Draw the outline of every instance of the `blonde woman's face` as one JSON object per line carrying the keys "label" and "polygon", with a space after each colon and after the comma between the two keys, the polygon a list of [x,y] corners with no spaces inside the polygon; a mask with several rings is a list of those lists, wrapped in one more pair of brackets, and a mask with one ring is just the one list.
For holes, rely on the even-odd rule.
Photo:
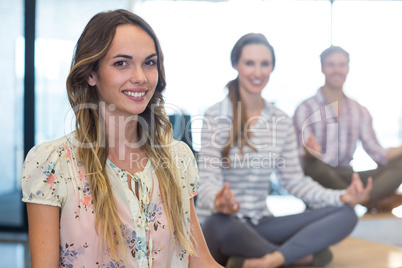
{"label": "blonde woman's face", "polygon": [[262,44],[250,44],[243,47],[239,60],[235,68],[238,72],[239,86],[241,94],[252,95],[256,94],[260,95],[263,89],[266,85],[268,83],[270,75],[273,69],[272,60],[272,56],[271,52],[268,47]]}
{"label": "blonde woman's face", "polygon": [[[142,28],[129,24],[118,26],[113,40],[111,46],[105,56],[100,62],[98,73],[93,72],[88,79],[89,85],[96,86],[101,100],[105,102],[109,107],[108,111],[114,115],[120,116],[128,116],[137,115],[143,112],[154,94],[156,86],[158,82],[157,56],[154,41]],[[116,108],[110,109],[111,105],[112,103]]]}

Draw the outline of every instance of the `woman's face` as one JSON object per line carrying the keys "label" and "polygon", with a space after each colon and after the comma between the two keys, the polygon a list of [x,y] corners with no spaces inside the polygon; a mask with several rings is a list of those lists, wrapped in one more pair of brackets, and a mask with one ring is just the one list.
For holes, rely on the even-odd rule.
{"label": "woman's face", "polygon": [[[94,86],[96,85],[100,99],[106,103],[107,113],[117,116],[128,116],[137,115],[143,112],[148,104],[154,93],[158,81],[157,56],[154,41],[142,28],[129,24],[118,26],[113,40],[111,46],[105,56],[100,62],[98,73],[92,72],[88,80],[89,85]],[[115,109],[111,109],[111,104],[115,105]]]}
{"label": "woman's face", "polygon": [[261,95],[261,92],[268,82],[271,73],[273,69],[272,60],[272,56],[271,52],[268,47],[262,44],[250,44],[243,47],[239,60],[235,68],[238,72],[239,85],[240,93],[248,95]]}

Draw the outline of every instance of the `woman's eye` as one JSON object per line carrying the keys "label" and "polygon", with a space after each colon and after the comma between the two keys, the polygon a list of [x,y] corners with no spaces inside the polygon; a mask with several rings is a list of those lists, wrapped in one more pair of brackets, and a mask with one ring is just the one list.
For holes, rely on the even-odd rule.
{"label": "woman's eye", "polygon": [[144,63],[144,64],[150,66],[156,65],[156,60],[149,60]]}
{"label": "woman's eye", "polygon": [[128,64],[124,61],[118,61],[113,64],[116,66],[125,66]]}
{"label": "woman's eye", "polygon": [[265,67],[270,66],[270,62],[268,61],[264,61],[264,63],[263,61],[261,65]]}
{"label": "woman's eye", "polygon": [[248,66],[252,66],[255,64],[251,61],[246,61],[245,65],[246,64]]}

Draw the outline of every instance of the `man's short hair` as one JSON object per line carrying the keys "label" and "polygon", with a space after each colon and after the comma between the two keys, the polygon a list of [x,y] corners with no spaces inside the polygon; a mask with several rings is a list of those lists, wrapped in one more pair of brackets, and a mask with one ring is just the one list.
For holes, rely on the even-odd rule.
{"label": "man's short hair", "polygon": [[341,47],[339,46],[331,46],[323,51],[320,55],[321,62],[321,66],[323,66],[325,58],[331,54],[338,52],[342,53],[343,54],[347,57],[348,61],[350,60],[349,55],[349,53]]}

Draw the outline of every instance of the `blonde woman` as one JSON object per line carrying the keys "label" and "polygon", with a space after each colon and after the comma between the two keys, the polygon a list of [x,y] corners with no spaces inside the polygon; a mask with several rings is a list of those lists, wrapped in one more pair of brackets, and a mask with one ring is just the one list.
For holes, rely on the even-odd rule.
{"label": "blonde woman", "polygon": [[220,267],[212,258],[207,248],[194,211],[193,196],[197,194],[198,182],[197,166],[190,150],[185,144],[173,141],[171,126],[165,113],[162,93],[165,88],[165,80],[162,51],[156,36],[151,27],[139,17],[125,10],[117,10],[97,14],[89,21],[77,43],[70,73],[67,79],[68,98],[76,116],[76,131],[61,138],[35,146],[25,159],[22,181],[23,201],[27,203],[32,267]]}

